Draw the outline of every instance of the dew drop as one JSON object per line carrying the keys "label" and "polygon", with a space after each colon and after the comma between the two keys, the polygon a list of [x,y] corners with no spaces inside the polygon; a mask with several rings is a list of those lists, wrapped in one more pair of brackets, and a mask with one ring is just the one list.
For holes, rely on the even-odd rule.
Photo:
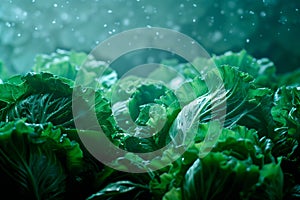
{"label": "dew drop", "polygon": [[250,41],[250,39],[248,37],[246,40],[246,43],[249,43]]}
{"label": "dew drop", "polygon": [[287,17],[283,16],[282,15],[278,21],[278,22],[282,24],[286,24],[288,20]]}
{"label": "dew drop", "polygon": [[260,15],[261,17],[265,17],[266,16],[266,12],[262,11],[261,10]]}
{"label": "dew drop", "polygon": [[124,26],[128,26],[130,24],[130,20],[128,18],[124,18],[126,19],[123,19],[123,24]]}
{"label": "dew drop", "polygon": [[8,27],[11,27],[11,23],[7,22],[6,23],[5,25]]}

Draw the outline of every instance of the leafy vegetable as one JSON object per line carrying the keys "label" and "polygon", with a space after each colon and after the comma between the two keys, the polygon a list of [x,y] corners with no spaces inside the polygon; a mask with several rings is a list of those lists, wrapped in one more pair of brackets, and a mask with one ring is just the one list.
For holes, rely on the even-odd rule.
{"label": "leafy vegetable", "polygon": [[5,124],[1,122],[0,129],[0,136],[1,134],[0,143],[0,153],[1,157],[0,162],[1,174],[0,172],[1,182],[2,194],[14,198],[25,199],[23,198],[32,199],[63,199],[66,191],[66,173],[56,154],[51,149],[52,144],[46,140],[37,140],[35,137],[33,128],[27,127],[23,121],[17,121],[16,123],[12,122]]}
{"label": "leafy vegetable", "polygon": [[[266,58],[256,59],[243,50],[237,53],[229,52],[209,59],[203,58],[196,59],[193,63],[181,63],[175,60],[166,60],[144,77],[130,75],[120,78],[117,73],[104,62],[95,60],[92,56],[79,52],[59,50],[49,55],[38,55],[31,72],[4,78],[0,84],[0,183],[4,194],[20,199],[159,199],[167,200],[212,199],[294,199],[300,196],[300,182],[296,177],[300,177],[300,131],[300,94],[298,78],[291,74],[276,76],[274,64]],[[106,137],[117,147],[128,152],[118,157],[101,145],[99,155],[112,156],[110,166],[106,166],[94,157],[81,140],[82,135],[92,140],[101,140]],[[132,169],[127,165],[146,171],[142,174],[123,172]],[[153,152],[167,147],[160,155],[148,156]],[[85,121],[81,127],[75,126],[76,119]],[[99,138],[99,127],[105,133]]]}
{"label": "leafy vegetable", "polygon": [[226,52],[225,54],[220,56],[216,56],[216,55],[212,58],[215,63],[217,66],[228,65],[235,67],[237,67],[240,71],[245,72],[247,73],[255,78],[254,82],[259,86],[272,88],[276,87],[276,81],[277,79],[275,74],[276,70],[276,69],[273,63],[269,59],[265,58],[259,59],[255,59],[244,50],[241,51],[237,53],[235,53],[231,51]]}
{"label": "leafy vegetable", "polygon": [[88,55],[83,52],[66,51],[59,48],[57,51],[49,55],[45,54],[41,54],[36,56],[34,65],[31,71],[38,73],[45,72],[57,75],[58,76],[66,78],[73,80],[77,79],[76,83],[79,82],[83,85],[86,86],[96,87],[102,90],[107,90],[115,83],[117,79],[117,75],[115,71],[107,66],[107,64],[101,61],[96,61],[92,55]]}
{"label": "leafy vegetable", "polygon": [[49,122],[51,122],[56,125],[62,125],[66,127],[72,126],[72,113],[70,112],[71,102],[71,94],[72,90],[69,84],[71,84],[69,80],[58,77],[48,73],[36,74],[29,73],[21,78],[22,79],[22,83],[15,84],[7,83],[0,85],[1,89],[0,99],[6,106],[2,109],[1,113],[3,121],[11,121],[15,119],[19,119],[26,118],[28,123],[39,124],[43,124]]}

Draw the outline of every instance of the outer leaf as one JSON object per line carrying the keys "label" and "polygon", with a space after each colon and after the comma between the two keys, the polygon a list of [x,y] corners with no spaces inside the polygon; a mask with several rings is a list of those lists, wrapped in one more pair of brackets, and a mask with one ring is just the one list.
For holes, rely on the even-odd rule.
{"label": "outer leaf", "polygon": [[279,78],[279,86],[299,86],[300,82],[300,70],[298,69],[299,70],[295,70],[291,72],[285,73],[278,75],[279,76],[278,80]]}
{"label": "outer leaf", "polygon": [[216,64],[217,66],[228,65],[236,67],[241,71],[245,72],[249,74],[255,78],[255,82],[258,86],[265,87],[274,88],[278,85],[276,85],[276,81],[277,79],[275,74],[276,70],[274,63],[267,59],[268,58],[257,59],[248,54],[245,50],[243,50],[235,53],[231,51],[226,52],[224,55],[216,56],[215,55],[212,59]]}
{"label": "outer leaf", "polygon": [[300,123],[300,88],[291,86],[292,87],[282,87],[277,90],[274,97],[274,101],[275,105],[272,109],[272,114],[275,121],[276,121],[277,127],[288,127],[290,134],[295,136],[298,140],[299,142],[300,136],[300,131],[299,133]]}
{"label": "outer leaf", "polygon": [[[41,144],[32,142],[30,135],[33,130],[25,126],[23,122],[17,122],[10,131],[9,135],[5,139],[1,138],[0,143],[0,168],[1,170],[0,175],[1,179],[0,183],[2,190],[2,195],[6,196],[10,196],[10,198],[23,199],[63,199],[66,191],[66,175],[55,153],[44,143]],[[5,126],[12,127],[13,123],[2,126],[2,130]],[[4,134],[0,131],[0,135]]]}
{"label": "outer leaf", "polygon": [[163,200],[181,200],[182,198],[181,189],[179,188],[173,188],[165,194],[163,198]]}
{"label": "outer leaf", "polygon": [[8,121],[16,119],[27,118],[28,123],[32,123],[41,124],[51,122],[55,125],[62,125],[66,127],[73,127],[73,117],[71,111],[71,98],[72,90],[70,85],[74,84],[70,80],[58,77],[48,73],[35,74],[33,73],[29,73],[21,78],[23,82],[19,84],[19,77],[16,81],[18,84],[10,83],[12,80],[7,83],[0,85],[4,91],[0,95],[0,101],[4,102],[2,109],[0,110],[3,121]]}
{"label": "outer leaf", "polygon": [[[234,68],[227,66],[219,67],[224,83],[224,89],[220,86],[216,85],[214,93],[210,94],[208,93],[197,98],[183,108],[178,115],[169,131],[170,136],[174,140],[175,137],[181,141],[173,141],[178,145],[187,144],[193,139],[189,138],[197,132],[199,123],[205,123],[214,120],[224,121],[224,127],[230,127],[236,124],[246,126],[249,128],[255,128],[264,134],[269,133],[269,129],[273,130],[272,127],[273,123],[269,107],[266,104],[265,98],[270,98],[270,90],[265,88],[256,88],[252,81],[253,81],[252,77],[247,74],[238,71]],[[214,71],[211,71],[207,76],[207,80],[213,80]],[[177,134],[181,135],[176,137]]]}
{"label": "outer leaf", "polygon": [[49,54],[40,54],[35,57],[35,63],[33,67],[33,71],[38,73],[43,72],[47,72],[60,76],[74,80],[76,76],[77,71],[81,65],[87,57],[87,55],[86,54],[81,52],[67,51],[60,49],[57,50],[57,51],[48,55]]}
{"label": "outer leaf", "polygon": [[89,200],[104,200],[108,199],[112,200],[123,199],[129,199],[129,198],[133,200],[142,199],[150,199],[150,198],[147,194],[147,187],[143,185],[138,184],[128,181],[119,181],[117,182],[108,184],[105,188],[87,198]]}
{"label": "outer leaf", "polygon": [[25,85],[23,84],[19,85],[8,83],[4,83],[6,84],[0,84],[0,91],[1,89],[0,97],[0,101],[6,103],[6,104],[9,103],[14,102],[22,96],[27,89]]}
{"label": "outer leaf", "polygon": [[201,160],[199,159],[195,162],[187,172],[185,176],[185,179],[183,187],[183,199],[189,200],[190,199],[240,199],[240,195],[249,191],[251,187],[257,183],[259,175],[259,171],[258,167],[249,165],[246,161],[239,161],[233,158],[228,157],[221,153],[211,153]]}

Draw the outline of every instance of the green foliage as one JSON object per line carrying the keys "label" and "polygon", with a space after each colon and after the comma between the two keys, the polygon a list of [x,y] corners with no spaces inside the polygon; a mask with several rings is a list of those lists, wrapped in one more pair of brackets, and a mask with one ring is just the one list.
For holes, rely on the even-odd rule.
{"label": "green foliage", "polygon": [[[192,63],[180,63],[174,60],[166,60],[146,77],[128,76],[119,79],[116,72],[101,61],[97,61],[85,54],[71,51],[58,51],[52,54],[37,56],[31,72],[5,78],[0,85],[0,183],[3,193],[19,199],[160,199],[168,200],[211,199],[292,199],[300,196],[299,187],[300,145],[300,96],[298,79],[292,75],[276,76],[274,64],[266,58],[256,59],[243,50],[236,53],[230,52],[209,59],[199,58]],[[95,141],[98,136],[99,125],[107,138],[116,146],[128,152],[124,155],[112,161],[112,164],[125,171],[129,163],[148,172],[143,174],[127,173],[105,166],[94,157],[80,139],[81,133]],[[151,159],[139,153],[150,153],[166,146],[170,147],[161,154]],[[85,119],[86,123],[80,130],[74,125],[77,119]],[[95,113],[97,124],[93,124],[91,111]],[[110,152],[100,147],[104,155],[110,156]],[[72,103],[78,106],[72,111]],[[195,65],[203,70],[196,70]],[[177,153],[183,149],[183,154]],[[211,69],[212,64],[217,67]]]}

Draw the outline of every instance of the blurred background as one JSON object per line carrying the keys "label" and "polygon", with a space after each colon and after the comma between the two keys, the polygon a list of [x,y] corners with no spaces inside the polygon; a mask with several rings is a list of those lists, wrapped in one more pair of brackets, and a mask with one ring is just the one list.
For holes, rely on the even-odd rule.
{"label": "blurred background", "polygon": [[[54,0],[2,0],[0,8],[0,59],[12,73],[23,73],[32,67],[35,56],[42,53],[47,54],[60,49],[89,52],[100,42],[113,35],[126,30],[139,27],[164,27],[179,31],[197,40],[211,54],[221,54],[227,51],[237,51],[245,49],[256,58],[267,57],[273,61],[277,68],[277,73],[287,72],[300,68],[300,0],[230,0],[226,1],[222,0]],[[137,58],[130,64],[137,64],[142,61]]]}

